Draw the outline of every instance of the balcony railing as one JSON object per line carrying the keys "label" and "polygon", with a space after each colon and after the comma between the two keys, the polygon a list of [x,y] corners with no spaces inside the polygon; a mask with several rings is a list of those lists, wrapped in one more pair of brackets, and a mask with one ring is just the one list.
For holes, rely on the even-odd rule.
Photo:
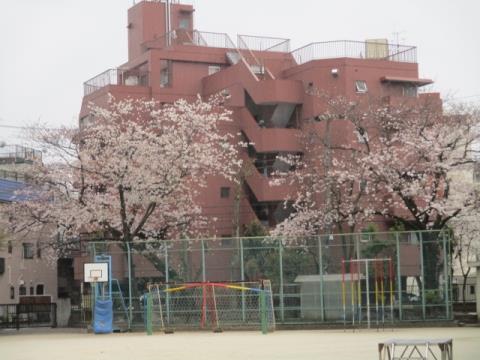
{"label": "balcony railing", "polygon": [[17,182],[27,182],[31,179],[30,176],[24,173],[15,171],[11,171],[2,169],[0,169],[0,179],[16,181]]}
{"label": "balcony railing", "polygon": [[238,40],[237,43],[239,48],[244,49],[244,48],[249,49],[255,51],[283,52],[290,52],[290,40],[282,38],[267,37],[244,35],[237,35]]}
{"label": "balcony railing", "polygon": [[32,162],[42,161],[42,152],[28,147],[17,145],[7,145],[0,148],[0,164]]}
{"label": "balcony railing", "polygon": [[85,82],[84,85],[84,95],[88,95],[108,85],[142,86],[148,86],[149,82],[149,73],[148,71],[133,69],[134,70],[113,69],[109,69]]}
{"label": "balcony railing", "polygon": [[412,46],[373,42],[363,42],[343,40],[341,41],[333,41],[312,43],[296,50],[292,51],[291,54],[299,65],[313,60],[337,58],[375,59],[380,60],[384,60],[398,62],[417,63],[416,47]]}

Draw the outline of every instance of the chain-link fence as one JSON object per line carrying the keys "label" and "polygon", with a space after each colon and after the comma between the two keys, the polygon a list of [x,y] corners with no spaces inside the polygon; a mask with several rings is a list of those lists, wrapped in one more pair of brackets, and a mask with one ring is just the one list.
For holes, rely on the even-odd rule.
{"label": "chain-link fence", "polygon": [[[441,231],[399,232],[342,234],[293,239],[279,238],[231,238],[137,242],[126,244],[119,242],[92,242],[87,245],[89,262],[101,253],[112,257],[112,274],[115,284],[113,297],[117,298],[116,317],[124,319],[121,327],[145,327],[144,311],[141,298],[151,283],[170,283],[248,281],[267,279],[271,280],[276,323],[283,324],[344,323],[364,326],[403,321],[451,320],[451,240],[448,232]],[[385,259],[381,266],[375,265],[378,259]],[[351,263],[357,263],[352,275]]]}

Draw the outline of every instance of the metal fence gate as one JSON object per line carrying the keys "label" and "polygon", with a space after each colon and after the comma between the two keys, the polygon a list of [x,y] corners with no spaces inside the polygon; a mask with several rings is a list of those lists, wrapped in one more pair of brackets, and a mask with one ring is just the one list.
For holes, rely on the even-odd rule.
{"label": "metal fence gate", "polygon": [[0,304],[0,328],[11,328],[15,329],[35,327],[56,327],[57,323],[56,316],[56,303],[51,303],[49,304]]}

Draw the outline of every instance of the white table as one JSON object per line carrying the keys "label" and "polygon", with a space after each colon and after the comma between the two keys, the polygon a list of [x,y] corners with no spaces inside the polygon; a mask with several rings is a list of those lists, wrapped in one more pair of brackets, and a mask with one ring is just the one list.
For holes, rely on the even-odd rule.
{"label": "white table", "polygon": [[442,339],[391,339],[378,344],[379,360],[426,360],[430,359],[435,360],[453,360],[453,346],[451,338],[446,338]]}

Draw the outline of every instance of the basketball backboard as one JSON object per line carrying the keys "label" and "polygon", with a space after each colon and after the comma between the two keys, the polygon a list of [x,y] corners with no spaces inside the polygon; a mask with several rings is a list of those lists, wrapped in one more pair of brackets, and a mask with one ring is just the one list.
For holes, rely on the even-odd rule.
{"label": "basketball backboard", "polygon": [[84,263],[84,282],[107,282],[109,281],[108,277],[109,271],[108,267],[108,263]]}

